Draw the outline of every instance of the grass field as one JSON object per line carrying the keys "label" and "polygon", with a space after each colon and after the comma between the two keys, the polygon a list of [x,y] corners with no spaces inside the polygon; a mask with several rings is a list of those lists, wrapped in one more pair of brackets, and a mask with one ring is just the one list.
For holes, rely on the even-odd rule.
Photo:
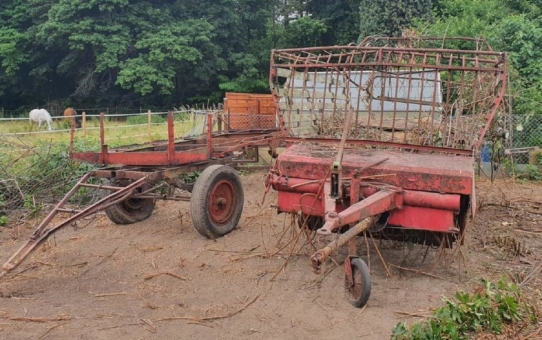
{"label": "grass field", "polygon": [[[166,114],[160,115],[152,115],[151,125],[148,124],[148,116],[145,114],[126,117],[105,117],[105,141],[108,146],[115,147],[125,145],[146,143],[151,141],[167,139],[167,127]],[[53,124],[54,131],[48,131],[46,126],[42,125],[39,131],[37,125],[25,120],[4,121],[0,122],[0,137],[4,140],[16,140],[30,146],[45,143],[70,143],[70,122],[63,119],[54,119]],[[75,146],[87,150],[100,150],[100,138],[99,117],[86,118],[85,128],[75,130]],[[184,136],[202,134],[206,116],[202,114],[190,115],[190,113],[182,113],[174,115],[174,124],[175,138],[179,138]]]}

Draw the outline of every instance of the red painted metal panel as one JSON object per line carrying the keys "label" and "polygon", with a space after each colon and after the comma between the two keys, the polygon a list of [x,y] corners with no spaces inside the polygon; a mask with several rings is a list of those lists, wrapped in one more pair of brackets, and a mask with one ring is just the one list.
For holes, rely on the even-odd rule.
{"label": "red painted metal panel", "polygon": [[454,213],[448,210],[430,209],[431,208],[403,206],[403,209],[391,211],[387,224],[414,229],[441,232],[456,232],[460,231],[455,228],[454,219]]}
{"label": "red painted metal panel", "polygon": [[[448,210],[459,211],[460,207],[460,195],[454,194],[445,194],[429,192],[417,191],[403,190],[403,201],[405,205],[425,207]],[[310,193],[317,194],[320,190],[322,181],[309,181],[304,179],[275,176],[271,178],[271,183],[274,190],[302,193]],[[367,197],[376,193],[377,189],[373,187],[365,187],[362,191],[363,196]],[[355,195],[353,189],[352,184],[347,192],[349,192],[351,197]],[[351,203],[357,202],[357,199],[351,198]]]}
{"label": "red painted metal panel", "polygon": [[317,199],[315,194],[305,194],[288,192],[282,191],[278,191],[278,212],[286,212],[297,213],[301,211],[305,214],[317,216],[324,216],[324,205],[322,199]]}
{"label": "red painted metal panel", "polygon": [[167,165],[175,165],[188,164],[207,160],[207,155],[200,153],[174,153],[174,159],[170,161],[169,157],[167,152],[135,152],[107,153],[107,160],[103,159],[102,154],[91,152],[86,153],[73,153],[72,158],[79,161],[97,164],[126,165],[156,166]]}
{"label": "red painted metal panel", "polygon": [[[405,190],[403,193],[403,199],[405,205],[438,209],[450,210],[455,211],[459,211],[460,207],[460,195],[454,194],[445,194],[428,192],[418,191],[413,191]],[[374,188],[365,188],[361,191],[365,197],[372,195],[378,191]]]}
{"label": "red painted metal panel", "polygon": [[[474,163],[472,157],[452,155],[408,153],[388,150],[379,150],[347,149],[344,154],[342,165],[344,178],[352,177],[357,169],[362,168],[377,161],[388,158],[385,162],[364,171],[360,176],[379,176],[377,181],[410,190],[437,192],[470,195],[472,191],[472,183],[474,179]],[[326,148],[321,146],[296,144],[280,155],[277,161],[278,172],[292,178],[300,178],[310,180],[315,180],[325,178],[328,172],[336,151],[332,148]]]}

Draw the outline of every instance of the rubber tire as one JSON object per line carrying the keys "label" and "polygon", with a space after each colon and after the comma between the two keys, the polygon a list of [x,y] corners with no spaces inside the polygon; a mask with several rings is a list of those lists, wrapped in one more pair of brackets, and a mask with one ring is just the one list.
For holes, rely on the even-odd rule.
{"label": "rubber tire", "polygon": [[320,228],[324,225],[324,220],[323,218],[319,216],[307,215],[302,213],[299,217],[298,222],[298,226],[300,229],[304,225],[311,231],[315,231]]}
{"label": "rubber tire", "polygon": [[[191,218],[195,229],[203,236],[213,239],[226,235],[234,229],[238,224],[243,210],[244,198],[243,188],[238,174],[233,168],[223,165],[211,165],[203,171],[195,182],[190,203]],[[234,195],[234,205],[229,219],[226,223],[222,224],[215,223],[209,214],[209,208],[211,197],[211,192],[220,181],[226,181],[233,187]]]}
{"label": "rubber tire", "polygon": [[361,284],[360,295],[359,297],[355,297],[351,295],[349,284],[347,278],[345,274],[345,291],[347,299],[351,304],[357,308],[361,308],[366,305],[369,299],[371,292],[371,279],[369,270],[367,266],[364,261],[359,258],[352,258],[351,261],[352,275],[354,280],[354,284],[356,284],[356,274],[359,273],[358,278]]}
{"label": "rubber tire", "polygon": [[[155,199],[139,199],[129,198],[124,201],[112,206],[105,209],[105,213],[112,222],[116,224],[123,225],[131,224],[142,221],[148,218],[152,215],[155,205]],[[132,205],[129,204],[132,202],[140,206],[136,208]]]}

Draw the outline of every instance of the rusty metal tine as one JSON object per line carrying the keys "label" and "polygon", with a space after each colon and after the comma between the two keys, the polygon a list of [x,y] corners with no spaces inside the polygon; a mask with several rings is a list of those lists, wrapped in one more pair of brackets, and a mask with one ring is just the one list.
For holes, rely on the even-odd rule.
{"label": "rusty metal tine", "polygon": [[98,185],[86,183],[80,183],[79,186],[84,187],[100,189],[117,191],[118,190],[123,189],[120,187],[109,186],[103,185]]}
{"label": "rusty metal tine", "polygon": [[[172,111],[168,111],[167,117],[168,135],[168,164],[173,165],[175,157],[175,137],[174,124],[173,113]],[[209,141],[210,145],[211,141]],[[212,149],[212,144],[211,147]]]}
{"label": "rusty metal tine", "polygon": [[[405,117],[404,134],[404,138],[403,143],[407,143],[409,133],[408,124],[410,108],[410,101],[407,101],[406,108]],[[411,98],[412,80],[413,67],[409,67],[408,78],[408,83],[409,85],[407,91],[407,98]],[[415,58],[414,54],[411,54],[410,59],[410,64],[414,63],[414,58]]]}
{"label": "rusty metal tine", "polygon": [[[454,130],[457,131],[459,130],[459,125],[460,121],[462,118],[464,107],[463,101],[464,93],[464,87],[465,73],[461,73],[460,83],[458,103],[459,107],[456,109],[455,122],[455,126]],[[452,143],[451,147],[454,148],[457,146],[456,138],[452,139]],[[461,61],[463,67],[464,65],[465,67],[466,60],[465,62],[465,57],[464,55]]]}
{"label": "rusty metal tine", "polygon": [[[433,89],[432,100],[432,104],[430,109],[431,115],[430,122],[431,120],[430,129],[430,144],[433,145],[434,136],[433,131],[434,133],[434,123],[435,109],[437,105],[436,100],[437,90],[441,92],[441,82],[439,78],[439,74],[438,70],[435,69],[434,77],[433,82],[434,84]],[[435,64],[440,64],[440,60],[441,54],[437,54]]]}
{"label": "rusty metal tine", "polygon": [[144,185],[149,175],[141,178],[127,186],[115,192],[84,209],[54,227],[47,229],[47,227],[56,213],[59,212],[55,209],[63,206],[67,201],[79,188],[79,183],[87,180],[92,173],[87,173],[61,201],[40,225],[27,241],[13,254],[3,266],[4,271],[9,272],[18,266],[30,253],[38,244],[46,238],[54,231],[67,225],[80,218],[87,216],[117,203],[129,197],[137,187]]}
{"label": "rusty metal tine", "polygon": [[[392,128],[391,141],[395,143],[395,129],[397,114],[397,100],[399,96],[398,92],[399,90],[400,72],[398,69],[396,73],[395,86],[395,92],[393,97],[396,99],[393,101],[394,105],[393,113]],[[400,63],[403,59],[403,52],[400,52],[399,57],[399,61]],[[411,87],[409,83],[409,88]]]}
{"label": "rusty metal tine", "polygon": [[[423,102],[423,97],[425,81],[425,72],[421,72],[420,92],[420,102]],[[417,122],[418,127],[421,126],[422,121],[421,123],[422,107],[424,107],[420,104],[418,104],[419,109],[418,112],[418,124]],[[427,53],[423,53],[423,59],[422,63],[424,66],[427,65]],[[426,137],[422,135],[422,142],[423,140],[425,145],[425,143]],[[421,70],[425,71],[425,67]]]}
{"label": "rusty metal tine", "polygon": [[[450,100],[452,81],[452,72],[447,72],[446,92],[446,96],[445,105],[443,108],[444,114],[443,119],[444,117],[444,124],[443,129],[445,133],[443,133],[443,137],[442,146],[449,146],[449,139],[450,135],[446,133],[449,122],[451,126],[452,112],[452,108],[453,104],[450,106]],[[448,65],[451,66],[453,62],[453,54],[449,54],[449,60]]]}
{"label": "rusty metal tine", "polygon": [[[86,182],[91,175],[91,173],[86,173],[76,184],[64,197],[56,206],[61,208],[67,203],[71,196],[73,196],[78,190],[81,184]],[[53,219],[57,212],[54,208],[38,226],[34,232],[31,237],[32,237],[38,233],[48,225]]]}
{"label": "rusty metal tine", "polygon": [[[388,72],[383,72],[379,69],[380,77],[379,75],[380,83],[380,112],[379,133],[379,140],[382,140],[383,127],[384,111],[384,107],[386,90],[386,86],[388,74]],[[388,53],[385,60],[389,60],[389,54]],[[387,67],[386,70],[387,71]]]}
{"label": "rusty metal tine", "polygon": [[[500,93],[495,97],[493,101],[492,106],[488,115],[488,121],[491,122],[497,112],[506,92],[506,88],[507,76],[506,71],[502,71],[499,77],[502,84],[501,86]],[[490,125],[485,124],[480,133],[478,141],[474,148],[479,149],[486,133]],[[504,59],[504,54],[503,57]]]}

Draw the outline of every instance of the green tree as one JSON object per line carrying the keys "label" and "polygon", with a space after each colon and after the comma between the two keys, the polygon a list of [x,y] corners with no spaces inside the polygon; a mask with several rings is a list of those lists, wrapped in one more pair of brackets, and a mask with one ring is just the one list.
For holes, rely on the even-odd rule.
{"label": "green tree", "polygon": [[327,30],[322,33],[321,41],[323,45],[345,45],[357,41],[359,36],[360,18],[359,11],[361,0],[338,0],[334,1],[322,0],[308,0],[306,3],[307,12],[311,15],[311,18],[320,20],[326,25]]}
{"label": "green tree", "polygon": [[540,104],[542,100],[542,26],[538,20],[542,7],[542,0],[478,0],[474,1],[468,0],[441,0],[436,5],[437,16],[435,22],[426,22],[420,21],[416,23],[419,29],[426,34],[438,36],[461,36],[486,38],[495,50],[508,52],[509,67],[511,76],[513,103],[514,113],[542,114],[542,108]]}
{"label": "green tree", "polygon": [[360,40],[367,36],[371,35],[400,36],[402,28],[410,27],[414,20],[430,21],[432,17],[432,5],[431,0],[399,0],[395,1],[377,0],[362,0],[359,7],[360,19]]}

